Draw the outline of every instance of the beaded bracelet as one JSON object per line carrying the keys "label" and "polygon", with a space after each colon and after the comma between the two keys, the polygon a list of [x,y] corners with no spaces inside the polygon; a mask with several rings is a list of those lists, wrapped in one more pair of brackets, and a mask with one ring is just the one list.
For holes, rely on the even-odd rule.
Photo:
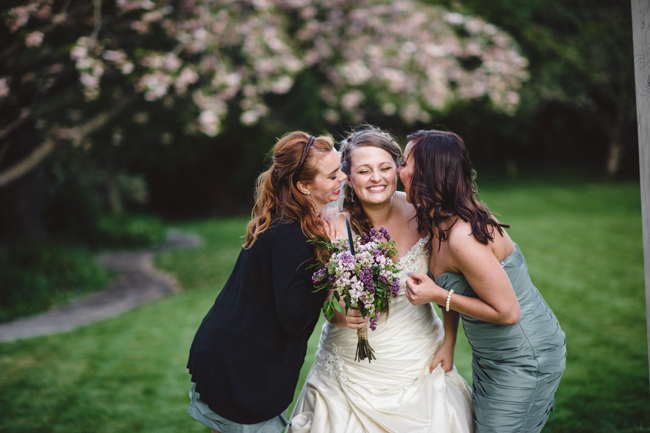
{"label": "beaded bracelet", "polygon": [[446,312],[449,312],[450,303],[450,299],[453,292],[454,294],[454,290],[452,288],[449,293],[447,298],[445,308]]}

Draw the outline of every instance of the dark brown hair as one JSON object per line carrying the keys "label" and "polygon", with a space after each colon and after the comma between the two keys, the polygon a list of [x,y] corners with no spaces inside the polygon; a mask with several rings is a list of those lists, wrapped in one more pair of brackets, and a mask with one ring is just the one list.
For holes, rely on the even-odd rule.
{"label": "dark brown hair", "polygon": [[[341,170],[349,177],[351,173],[351,161],[352,155],[355,149],[366,146],[378,148],[384,150],[390,154],[397,168],[402,154],[401,148],[397,143],[392,135],[376,127],[369,125],[363,125],[350,133],[347,139],[342,141],[341,150]],[[359,200],[352,201],[352,188],[346,183],[344,187],[344,192],[345,196],[344,200],[343,209],[350,213],[352,229],[359,234],[370,231],[373,227]]]}
{"label": "dark brown hair", "polygon": [[442,229],[442,224],[456,216],[471,224],[473,236],[480,242],[487,245],[488,241],[492,241],[495,228],[501,234],[510,225],[498,223],[490,211],[480,200],[475,182],[475,173],[472,169],[468,151],[461,137],[452,132],[432,130],[421,130],[406,137],[413,144],[409,158],[413,158],[414,168],[408,199],[415,205],[419,232],[431,234],[429,245],[437,234],[440,244],[447,239],[447,230]]}
{"label": "dark brown hair", "polygon": [[254,244],[260,234],[267,230],[275,219],[284,222],[299,221],[306,237],[311,238],[315,236],[325,237],[325,233],[321,229],[314,205],[297,187],[297,183],[301,182],[306,185],[312,182],[318,173],[315,160],[334,149],[332,137],[326,136],[316,137],[308,150],[303,166],[299,167],[302,155],[309,141],[310,135],[299,131],[286,134],[275,145],[273,149],[273,165],[258,177],[256,184],[255,204],[252,213],[252,218],[248,225],[244,248],[249,248]]}

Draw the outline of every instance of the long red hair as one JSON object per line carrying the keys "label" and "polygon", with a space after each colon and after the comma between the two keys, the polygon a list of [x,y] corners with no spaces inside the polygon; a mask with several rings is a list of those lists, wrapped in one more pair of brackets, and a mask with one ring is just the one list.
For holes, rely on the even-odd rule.
{"label": "long red hair", "polygon": [[318,158],[330,152],[334,149],[332,137],[326,136],[315,137],[302,166],[299,167],[301,158],[310,138],[309,134],[296,130],[285,135],[276,143],[273,149],[273,165],[259,176],[256,183],[255,203],[252,213],[252,218],[248,225],[244,248],[249,248],[254,244],[260,234],[269,228],[273,221],[278,220],[282,222],[299,221],[305,236],[311,239],[315,236],[326,237],[319,222],[315,207],[312,203],[297,187],[298,181],[305,185],[312,182],[318,173],[316,162]]}

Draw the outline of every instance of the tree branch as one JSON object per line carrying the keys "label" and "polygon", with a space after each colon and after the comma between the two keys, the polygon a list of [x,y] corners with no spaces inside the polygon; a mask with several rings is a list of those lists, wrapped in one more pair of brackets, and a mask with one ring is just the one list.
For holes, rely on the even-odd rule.
{"label": "tree branch", "polygon": [[93,18],[93,30],[91,36],[91,46],[95,43],[101,27],[102,21],[101,8],[102,4],[102,0],[93,0],[94,9]]}
{"label": "tree branch", "polygon": [[0,173],[0,188],[5,186],[26,174],[34,168],[52,152],[60,139],[70,139],[75,143],[79,143],[84,139],[102,127],[134,101],[138,97],[134,94],[123,99],[110,109],[99,114],[84,124],[78,127],[61,129],[54,127],[49,130],[43,143],[39,146],[29,155],[9,168]]}
{"label": "tree branch", "polygon": [[[75,18],[78,16],[88,12],[91,8],[84,5],[67,15],[67,8],[70,2],[67,1],[61,13],[55,16],[50,22],[39,28],[34,29],[45,34],[49,33],[61,25],[70,23],[69,18]],[[0,62],[4,62],[9,57],[18,51],[23,50],[25,46],[23,38],[17,38],[11,45],[0,51]]]}
{"label": "tree branch", "polygon": [[20,116],[16,119],[4,129],[0,131],[0,141],[4,140],[11,132],[21,126],[27,120],[32,117],[32,111],[28,108],[24,108],[21,112]]}
{"label": "tree branch", "polygon": [[40,163],[46,156],[50,154],[55,147],[56,141],[52,135],[53,134],[48,134],[48,135],[42,144],[38,147],[28,156],[10,168],[0,173],[0,188],[21,177],[30,171]]}
{"label": "tree branch", "polygon": [[132,94],[122,99],[110,109],[99,114],[78,128],[79,138],[77,139],[79,142],[105,125],[110,120],[118,114],[129,105],[135,101],[137,97],[137,94]]}

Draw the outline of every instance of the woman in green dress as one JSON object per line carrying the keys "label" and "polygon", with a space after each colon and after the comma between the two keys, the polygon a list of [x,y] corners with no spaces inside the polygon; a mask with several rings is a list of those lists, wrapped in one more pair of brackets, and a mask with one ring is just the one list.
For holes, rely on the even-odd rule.
{"label": "woman in green dress", "polygon": [[[472,349],[474,424],[474,433],[540,432],[553,408],[554,398],[565,365],[566,353],[565,336],[554,314],[529,278],[527,266],[521,251],[504,230],[510,226],[498,222],[492,213],[478,199],[468,152],[461,138],[452,132],[436,131],[420,131],[408,136],[404,162],[398,171],[409,201],[416,205],[419,231],[431,233],[430,276],[411,272],[406,291],[409,299],[415,306],[432,301],[448,311],[458,312],[451,318],[457,327],[459,315],[463,316],[463,326]],[[448,332],[440,349],[443,369],[448,369],[453,363],[455,334]]]}

